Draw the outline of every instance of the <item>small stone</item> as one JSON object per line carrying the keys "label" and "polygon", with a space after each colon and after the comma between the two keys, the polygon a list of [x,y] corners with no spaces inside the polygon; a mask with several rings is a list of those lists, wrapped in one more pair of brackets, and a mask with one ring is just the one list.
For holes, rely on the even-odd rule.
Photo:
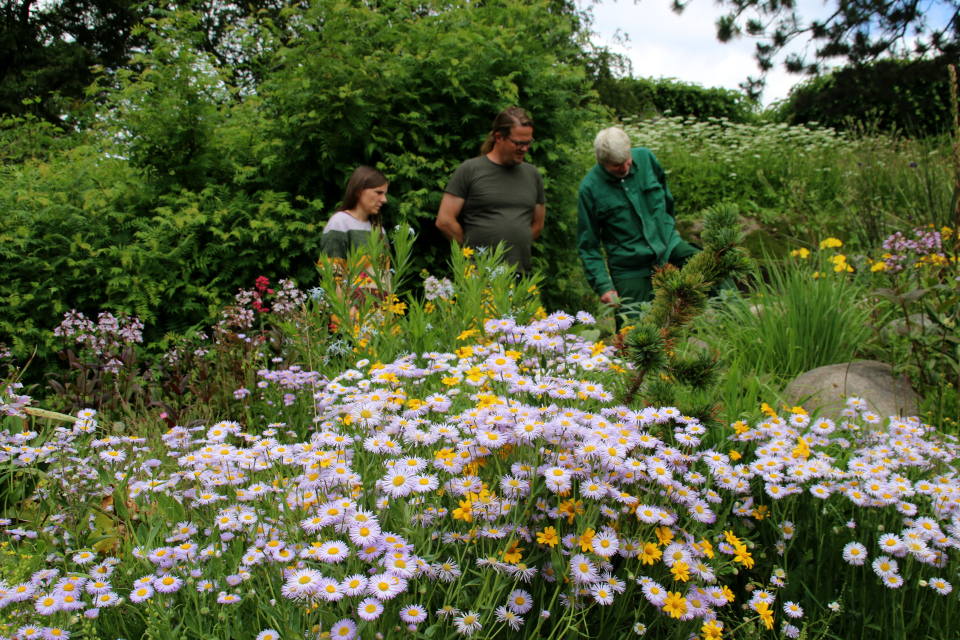
{"label": "small stone", "polygon": [[935,335],[942,336],[945,332],[944,328],[935,324],[926,314],[918,313],[909,316],[908,321],[901,317],[890,322],[880,331],[881,338],[888,341],[893,333],[904,336],[911,335]]}

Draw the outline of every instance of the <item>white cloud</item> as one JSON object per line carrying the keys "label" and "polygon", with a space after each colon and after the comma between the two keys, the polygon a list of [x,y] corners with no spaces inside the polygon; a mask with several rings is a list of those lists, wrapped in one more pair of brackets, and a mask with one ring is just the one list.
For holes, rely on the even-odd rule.
{"label": "white cloud", "polygon": [[[644,0],[640,2],[606,0],[593,6],[594,30],[599,34],[594,43],[624,54],[632,61],[634,77],[673,78],[706,86],[719,86],[734,89],[749,76],[759,76],[759,70],[754,57],[755,43],[754,38],[742,37],[724,44],[716,39],[716,19],[727,11],[709,0],[694,0],[680,16],[670,10],[670,0]],[[767,74],[767,86],[762,97],[765,106],[786,97],[791,87],[804,77],[787,73],[782,66],[783,54],[775,60],[777,66]],[[800,0],[797,11],[806,19],[825,13],[824,4],[818,0]],[[807,43],[794,41],[787,51],[802,51]],[[629,40],[624,46],[614,42],[618,32]]]}

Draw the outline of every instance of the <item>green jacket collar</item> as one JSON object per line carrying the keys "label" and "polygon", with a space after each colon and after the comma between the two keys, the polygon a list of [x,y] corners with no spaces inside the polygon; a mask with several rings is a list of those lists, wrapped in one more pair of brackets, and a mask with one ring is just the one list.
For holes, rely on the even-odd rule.
{"label": "green jacket collar", "polygon": [[630,177],[635,176],[638,171],[638,166],[635,158],[631,165],[628,175],[623,178],[617,177],[607,170],[599,163],[597,163],[597,167],[600,174],[609,182],[614,183],[618,183]]}

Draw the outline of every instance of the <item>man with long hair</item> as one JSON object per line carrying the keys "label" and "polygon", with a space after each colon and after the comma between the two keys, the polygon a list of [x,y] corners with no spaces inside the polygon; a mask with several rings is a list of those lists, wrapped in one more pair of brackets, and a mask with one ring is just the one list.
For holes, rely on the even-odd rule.
{"label": "man with long hair", "polygon": [[545,197],[543,183],[538,170],[523,159],[533,143],[534,122],[520,107],[511,107],[499,113],[481,148],[481,155],[464,162],[455,170],[445,190],[435,225],[447,238],[467,247],[494,247],[502,241],[506,247],[505,260],[523,274],[531,272],[531,244],[542,233],[545,217]]}

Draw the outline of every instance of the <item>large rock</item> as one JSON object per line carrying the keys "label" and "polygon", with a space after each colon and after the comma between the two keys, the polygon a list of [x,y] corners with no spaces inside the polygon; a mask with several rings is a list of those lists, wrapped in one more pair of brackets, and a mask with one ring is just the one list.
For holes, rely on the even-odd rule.
{"label": "large rock", "polygon": [[875,361],[859,361],[851,363],[838,364],[821,367],[800,375],[787,386],[785,395],[792,406],[806,396],[811,396],[800,404],[809,412],[820,407],[819,415],[836,418],[845,406],[846,398],[856,396],[865,399],[870,407],[885,419],[892,415],[915,416],[918,412],[917,396],[904,375],[895,381],[890,365]]}

